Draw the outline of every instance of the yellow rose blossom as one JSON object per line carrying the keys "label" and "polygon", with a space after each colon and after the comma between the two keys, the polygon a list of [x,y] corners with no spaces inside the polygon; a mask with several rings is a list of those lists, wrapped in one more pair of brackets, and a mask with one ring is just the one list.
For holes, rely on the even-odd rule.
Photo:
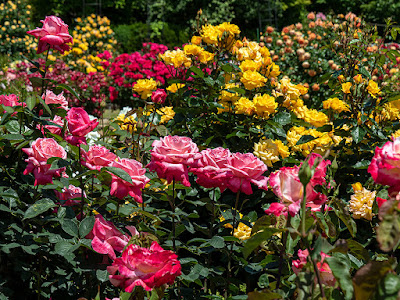
{"label": "yellow rose blossom", "polygon": [[135,131],[136,131],[136,126],[137,122],[134,117],[135,116],[131,115],[127,117],[125,117],[125,114],[120,114],[114,119],[123,123],[119,123],[119,127],[123,130],[129,131],[131,133]]}
{"label": "yellow rose blossom", "polygon": [[139,79],[133,87],[133,91],[141,95],[141,99],[145,99],[151,96],[152,92],[157,89],[157,82],[152,78],[150,79]]}
{"label": "yellow rose blossom", "polygon": [[97,72],[97,69],[91,66],[86,68],[86,73],[88,73],[88,74],[93,72]]}
{"label": "yellow rose blossom", "polygon": [[356,84],[358,84],[362,83],[363,79],[361,74],[358,74],[354,76],[353,79]]}
{"label": "yellow rose blossom", "polygon": [[[250,238],[251,234],[252,228],[241,222],[240,221],[237,227],[234,231],[234,236],[239,239],[241,240],[245,240],[249,238]],[[224,224],[223,226],[226,228],[233,228],[232,224],[228,223]],[[220,218],[220,221],[221,223],[225,221],[225,219],[222,215]],[[239,214],[239,219],[241,219],[244,217],[243,216],[240,212]]]}
{"label": "yellow rose blossom", "polygon": [[163,60],[165,64],[170,65],[174,65],[175,68],[178,68],[182,66],[189,68],[191,65],[191,59],[185,55],[184,51],[180,50],[182,49],[178,49],[176,50],[168,50],[163,54],[159,54],[159,57]]}
{"label": "yellow rose blossom", "polygon": [[202,40],[206,43],[210,45],[217,45],[218,43],[218,37],[220,33],[220,32],[215,26],[209,25],[203,25],[202,28],[201,34]]}
{"label": "yellow rose blossom", "polygon": [[254,143],[254,149],[253,154],[257,157],[261,159],[267,166],[272,167],[272,164],[280,160],[280,157],[284,158],[288,157],[290,153],[288,147],[284,145],[282,141],[278,140],[266,139],[268,140],[262,140],[258,143]]}
{"label": "yellow rose blossom", "polygon": [[245,88],[249,90],[250,90],[264,86],[267,81],[267,78],[266,78],[259,73],[255,71],[245,71],[247,72],[243,72],[243,74],[240,80],[244,85]]}
{"label": "yellow rose blossom", "polygon": [[[301,126],[299,127],[292,127],[287,133],[287,138],[288,144],[292,149],[293,151],[300,152],[305,156],[306,156],[313,152],[317,153],[322,155],[329,149],[333,142],[331,138],[327,132],[320,132],[315,129],[307,129]],[[297,145],[297,143],[303,135],[309,135],[314,137],[314,139],[308,142]]]}
{"label": "yellow rose blossom", "polygon": [[342,86],[342,91],[347,94],[348,93],[350,93],[350,90],[352,86],[352,83],[351,82],[348,82],[344,83],[340,86]]}
{"label": "yellow rose blossom", "polygon": [[381,111],[376,115],[375,120],[377,122],[390,121],[394,121],[399,119],[400,117],[400,112],[398,108],[390,103],[385,103]]}
{"label": "yellow rose blossom", "polygon": [[191,39],[191,43],[195,45],[200,45],[202,41],[202,38],[199,36],[193,36]]}
{"label": "yellow rose blossom", "polygon": [[352,213],[354,219],[359,219],[363,218],[370,221],[372,220],[372,208],[375,198],[376,194],[376,190],[372,192],[364,188],[360,191],[355,191],[355,192],[351,197],[351,199],[349,203],[349,209]]}
{"label": "yellow rose blossom", "polygon": [[210,52],[206,51],[202,51],[198,56],[199,59],[201,63],[206,64],[214,59],[214,54]]}
{"label": "yellow rose blossom", "polygon": [[172,84],[166,88],[166,90],[172,93],[175,93],[180,89],[185,86],[185,84],[179,83],[174,83]]}
{"label": "yellow rose blossom", "polygon": [[225,22],[217,26],[217,28],[221,33],[221,35],[225,32],[229,33],[229,35],[238,35],[240,34],[240,30],[238,26],[229,22]]}
{"label": "yellow rose blossom", "polygon": [[320,112],[314,109],[307,109],[305,112],[304,118],[303,118],[305,121],[318,128],[319,127],[323,126],[328,123],[328,117],[322,112]]}
{"label": "yellow rose blossom", "polygon": [[337,98],[330,98],[324,101],[323,102],[323,108],[326,109],[330,109],[336,112],[340,113],[344,111],[350,111],[350,109],[349,105],[342,101]]}
{"label": "yellow rose blossom", "polygon": [[261,117],[268,117],[272,114],[275,113],[278,106],[278,104],[275,100],[275,98],[267,94],[262,94],[264,95],[256,95],[253,99],[253,101],[255,109],[256,114]]}
{"label": "yellow rose blossom", "polygon": [[239,66],[243,73],[244,72],[249,70],[252,71],[257,71],[261,68],[261,64],[256,62],[252,60],[244,60]]}
{"label": "yellow rose blossom", "polygon": [[380,92],[380,90],[376,82],[372,80],[369,80],[367,88],[368,93],[373,97],[375,98]]}
{"label": "yellow rose blossom", "polygon": [[252,115],[255,111],[255,107],[253,102],[247,98],[243,97],[242,97],[237,101],[235,103],[235,110],[236,114],[243,114]]}
{"label": "yellow rose blossom", "polygon": [[238,93],[227,91],[230,89],[239,87],[238,84],[234,83],[227,83],[229,84],[225,84],[224,88],[221,91],[219,98],[220,101],[225,102],[232,102],[232,103],[236,101],[240,98],[240,95]]}
{"label": "yellow rose blossom", "polygon": [[189,55],[198,56],[203,50],[204,49],[196,45],[187,44],[189,45],[185,45],[183,50],[184,50],[185,55]]}
{"label": "yellow rose blossom", "polygon": [[275,78],[279,76],[280,75],[280,71],[279,66],[274,63],[273,63],[266,67],[265,74],[265,76],[269,78]]}
{"label": "yellow rose blossom", "polygon": [[359,182],[355,182],[357,183],[352,184],[352,187],[354,192],[361,191],[362,191],[363,188],[361,183]]}
{"label": "yellow rose blossom", "polygon": [[161,124],[166,123],[170,120],[174,118],[175,114],[173,107],[169,107],[165,106],[167,107],[162,107],[161,109],[157,110],[157,113],[161,115],[160,125]]}

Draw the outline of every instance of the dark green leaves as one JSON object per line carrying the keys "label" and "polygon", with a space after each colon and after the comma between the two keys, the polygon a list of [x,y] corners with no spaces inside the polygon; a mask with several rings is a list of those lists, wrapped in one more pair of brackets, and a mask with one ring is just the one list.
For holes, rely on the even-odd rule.
{"label": "dark green leaves", "polygon": [[23,219],[28,219],[33,218],[45,212],[49,209],[57,206],[55,204],[51,199],[47,198],[45,198],[39,200],[28,208],[25,213]]}

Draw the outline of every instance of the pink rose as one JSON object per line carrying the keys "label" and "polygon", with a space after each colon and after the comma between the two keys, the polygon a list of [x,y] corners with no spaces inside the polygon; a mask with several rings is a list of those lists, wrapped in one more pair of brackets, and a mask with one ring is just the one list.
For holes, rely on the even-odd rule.
{"label": "pink rose", "polygon": [[20,103],[19,100],[19,96],[18,98],[15,94],[12,94],[8,95],[0,95],[0,104],[2,104],[4,106],[8,106],[10,107],[26,105],[25,103]]}
{"label": "pink rose", "polygon": [[93,145],[95,146],[90,146],[88,152],[84,151],[83,149],[82,154],[81,164],[92,170],[96,170],[100,171],[102,167],[106,166],[110,166],[116,159],[118,157],[105,147],[103,146]]}
{"label": "pink rose", "polygon": [[35,179],[35,183],[34,185],[51,183],[54,176],[59,177],[65,168],[50,170],[51,165],[47,164],[47,160],[52,157],[59,157],[65,159],[67,155],[64,148],[57,143],[54,139],[50,138],[39,138],[33,142],[30,148],[23,148],[22,151],[26,153],[30,157],[24,161],[29,162],[23,173],[25,175],[33,172]]}
{"label": "pink rose", "polygon": [[181,275],[181,266],[176,254],[171,251],[162,249],[158,243],[154,241],[150,248],[143,248],[137,245],[129,245],[122,254],[122,257],[115,259],[112,265],[106,268],[111,275],[109,277],[111,283],[115,286],[123,288],[125,292],[131,293],[135,286],[141,286],[148,291],[166,284],[172,284],[177,276]]}
{"label": "pink rose", "polygon": [[62,91],[61,93],[57,95],[50,90],[46,90],[46,92],[42,97],[44,100],[46,104],[59,104],[61,109],[62,108],[68,111],[68,102],[64,96]]}
{"label": "pink rose", "polygon": [[110,194],[115,196],[120,199],[122,199],[129,194],[132,197],[139,203],[142,203],[142,191],[141,191],[150,180],[150,179],[145,176],[146,170],[143,168],[141,163],[135,160],[131,159],[121,159],[119,157],[117,161],[113,161],[111,166],[116,167],[125,171],[129,174],[132,180],[132,184],[112,174],[112,180]]}
{"label": "pink rose", "polygon": [[[324,262],[325,257],[331,257],[323,252],[320,253],[321,257],[321,261],[317,263],[317,267],[320,273],[322,284],[330,286],[335,286],[336,280],[329,266],[326,262]],[[293,260],[292,263],[292,268],[296,275],[300,272],[303,267],[307,264],[307,259],[309,255],[308,249],[304,250],[300,250],[299,248],[298,253],[299,259],[297,260]]]}
{"label": "pink rose", "polygon": [[[269,183],[275,194],[279,199],[281,203],[272,203],[270,207],[265,212],[268,214],[273,214],[278,215],[282,214],[287,215],[288,211],[292,217],[299,212],[303,198],[303,186],[300,181],[298,173],[299,173],[300,166],[296,166],[292,167],[283,167],[277,171],[272,173],[269,178]],[[327,197],[323,193],[318,193],[314,188],[318,185],[326,185],[326,168],[331,162],[327,160],[322,160],[322,157],[318,154],[312,154],[308,162],[312,166],[317,158],[321,160],[321,162],[315,170],[314,174],[306,188],[306,206],[311,208],[313,210],[320,210],[321,206],[327,201]]]}
{"label": "pink rose", "polygon": [[152,92],[151,99],[153,103],[163,104],[164,103],[167,96],[167,95],[164,89],[157,89],[157,90]]}
{"label": "pink rose", "polygon": [[199,151],[197,146],[189,137],[173,136],[167,136],[155,141],[152,143],[153,148],[151,151],[151,161],[148,166],[150,171],[156,171],[159,178],[164,178],[170,183],[174,180],[182,182],[183,185],[190,186],[188,174],[188,166],[194,162],[194,155]]}
{"label": "pink rose", "polygon": [[241,154],[243,153],[234,153],[228,158],[228,162],[225,166],[230,169],[232,173],[232,177],[227,181],[227,187],[235,193],[239,191],[243,192],[248,195],[253,193],[252,189],[251,184],[252,183],[263,189],[267,189],[268,178],[262,175],[267,171],[267,167],[261,160],[257,158],[251,153]]}
{"label": "pink rose", "polygon": [[96,119],[91,121],[87,112],[83,108],[79,107],[72,107],[68,112],[66,118],[68,122],[68,129],[72,136],[66,137],[66,140],[70,143],[74,145],[78,145],[81,143],[86,143],[85,135],[92,131],[99,123]]}
{"label": "pink rose", "polygon": [[[88,239],[92,239],[92,242],[91,242],[93,250],[101,254],[106,254],[113,260],[117,259],[116,258],[115,250],[116,251],[121,253],[128,243],[131,238],[128,234],[124,234],[119,231],[112,222],[104,220],[104,218],[99,214],[98,214],[95,221],[94,226],[92,230],[86,237]],[[131,226],[126,226],[130,233],[134,236],[139,234],[135,227]]]}
{"label": "pink rose", "polygon": [[[72,200],[74,199],[81,198],[82,196],[82,189],[73,185],[69,185],[69,187],[67,188],[63,188],[62,192],[55,191],[56,196],[61,200],[65,202],[60,205],[64,206],[72,206],[80,204],[81,200]],[[84,197],[86,197],[85,193],[84,192]]]}
{"label": "pink rose", "polygon": [[73,39],[71,35],[69,35],[68,26],[60,18],[53,16],[46,16],[45,21],[41,20],[43,27],[28,31],[27,33],[39,39],[37,54],[41,53],[52,47],[54,49],[60,51],[63,55],[64,51],[69,51],[70,47],[67,43],[73,43]]}
{"label": "pink rose", "polygon": [[389,186],[389,193],[395,193],[400,191],[400,138],[396,138],[393,142],[389,141],[384,144],[382,148],[377,147],[375,150],[375,154],[368,169],[368,171],[371,175],[376,183]]}
{"label": "pink rose", "polygon": [[198,184],[204,187],[209,188],[220,187],[221,192],[225,190],[227,185],[228,180],[233,176],[231,170],[225,166],[228,164],[228,159],[231,155],[230,151],[221,147],[213,149],[207,149],[202,151],[194,156],[194,162],[189,170],[198,177],[196,181]]}
{"label": "pink rose", "polygon": [[[56,115],[53,120],[51,120],[47,121],[56,125],[44,125],[43,128],[47,129],[50,133],[55,134],[61,136],[63,125],[64,127],[64,120],[60,116]],[[42,129],[42,133],[45,137],[46,132],[43,130]],[[40,125],[37,125],[37,128],[40,129]]]}

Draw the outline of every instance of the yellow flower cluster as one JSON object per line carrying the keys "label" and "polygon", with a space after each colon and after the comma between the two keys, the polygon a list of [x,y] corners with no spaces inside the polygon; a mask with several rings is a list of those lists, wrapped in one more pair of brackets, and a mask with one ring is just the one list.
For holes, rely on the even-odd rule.
{"label": "yellow flower cluster", "polygon": [[176,49],[178,50],[168,50],[163,53],[165,54],[159,54],[159,59],[163,60],[166,65],[172,65],[176,68],[179,68],[183,66],[183,67],[188,68],[192,65],[192,60],[187,56],[186,56],[184,51],[180,49]]}
{"label": "yellow flower cluster", "polygon": [[206,64],[214,60],[214,54],[209,52],[205,50],[201,47],[197,45],[189,44],[187,45],[185,45],[183,50],[186,56],[189,56],[197,58],[201,63]]}
{"label": "yellow flower cluster", "polygon": [[152,92],[156,90],[157,88],[157,82],[152,78],[148,79],[140,79],[135,83],[133,87],[133,91],[139,94],[143,100],[146,99],[151,96]]}
{"label": "yellow flower cluster", "polygon": [[227,50],[231,49],[236,40],[237,36],[240,34],[240,30],[238,26],[230,23],[226,22],[219,25],[215,26],[209,24],[202,26],[201,35],[202,41],[209,45],[217,46],[222,49],[227,49]]}
{"label": "yellow flower cluster", "polygon": [[344,111],[350,111],[350,109],[349,105],[335,97],[336,98],[330,98],[324,101],[323,102],[323,108],[326,109],[330,109],[334,111],[335,112],[340,113]]}
{"label": "yellow flower cluster", "polygon": [[160,124],[162,124],[166,123],[170,120],[174,118],[175,114],[173,107],[171,107],[165,106],[167,107],[162,107],[161,109],[157,110],[157,112],[161,117]]}
{"label": "yellow flower cluster", "polygon": [[177,83],[179,84],[173,83],[175,84],[172,84],[166,88],[166,90],[172,93],[176,93],[177,91],[185,86],[185,84]]}
{"label": "yellow flower cluster", "polygon": [[349,204],[349,209],[353,214],[353,218],[358,219],[363,218],[370,221],[372,220],[372,208],[376,195],[376,191],[372,192],[364,188],[360,189],[361,183],[353,186],[354,193],[351,197]]}
{"label": "yellow flower cluster", "polygon": [[[334,138],[331,138],[331,133],[325,132],[320,132],[315,129],[307,129],[301,126],[299,127],[292,127],[287,133],[287,138],[288,144],[292,150],[296,152],[301,152],[305,156],[306,156],[313,152],[323,155],[331,146],[331,145],[336,144]],[[308,136],[306,135],[312,136],[314,139],[302,144],[297,145],[297,141],[298,142],[302,136]]]}
{"label": "yellow flower cluster", "polygon": [[377,95],[380,94],[380,90],[376,82],[372,80],[369,80],[367,88],[368,93],[373,97],[376,98]]}
{"label": "yellow flower cluster", "polygon": [[[237,238],[241,240],[246,240],[250,238],[251,236],[251,234],[252,228],[242,222],[239,222],[238,226],[234,229],[234,233],[233,235]],[[224,224],[223,226],[226,228],[233,228],[232,224],[228,223]],[[225,219],[222,215],[220,218],[220,222],[224,222],[226,220]],[[243,218],[243,214],[239,213],[239,218],[241,219]]]}
{"label": "yellow flower cluster", "polygon": [[64,53],[64,58],[70,66],[81,68],[87,72],[87,73],[100,71],[101,72],[105,70],[100,63],[105,61],[97,57],[97,54],[101,53],[107,50],[111,52],[114,50],[114,45],[117,43],[114,32],[110,27],[110,20],[106,17],[101,17],[93,14],[84,19],[78,18],[76,20],[77,24],[72,32],[74,43],[72,46],[71,50]]}
{"label": "yellow flower cluster", "polygon": [[131,115],[127,117],[125,117],[125,114],[119,114],[115,119],[116,121],[120,121],[123,123],[119,123],[119,127],[123,130],[130,131],[128,132],[132,133],[137,130],[136,126],[137,122],[135,119],[134,115]]}
{"label": "yellow flower cluster", "polygon": [[284,158],[288,157],[290,153],[288,147],[280,140],[265,139],[267,140],[260,140],[260,142],[254,144],[254,150],[253,154],[262,160],[267,166],[272,167],[272,164],[280,160],[280,158]]}

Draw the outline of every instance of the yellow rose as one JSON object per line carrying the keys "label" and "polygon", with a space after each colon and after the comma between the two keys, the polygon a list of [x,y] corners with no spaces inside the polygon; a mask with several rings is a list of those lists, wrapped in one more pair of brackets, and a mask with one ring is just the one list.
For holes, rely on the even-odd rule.
{"label": "yellow rose", "polygon": [[202,38],[199,36],[193,36],[191,39],[191,43],[195,45],[200,45],[202,41]]}
{"label": "yellow rose", "polygon": [[249,71],[251,70],[244,72],[240,80],[244,85],[246,89],[250,90],[264,86],[267,81],[267,78],[266,78],[259,73],[255,71]]}
{"label": "yellow rose", "polygon": [[265,95],[256,95],[253,99],[256,114],[259,116],[264,117],[268,117],[275,112],[278,106],[278,104],[275,100],[275,98],[267,94],[263,94]]}
{"label": "yellow rose", "polygon": [[171,84],[168,88],[167,86],[166,90],[172,93],[176,93],[179,89],[185,86],[185,84],[177,83],[179,84],[173,83],[175,84]]}
{"label": "yellow rose", "polygon": [[148,79],[139,79],[133,87],[133,91],[134,91],[140,95],[142,100],[146,99],[151,96],[152,92],[157,89],[157,82],[152,78]]}
{"label": "yellow rose", "polygon": [[344,83],[340,86],[342,86],[342,91],[347,94],[348,93],[350,93],[350,90],[352,86],[352,83],[351,82],[348,82]]}
{"label": "yellow rose", "polygon": [[363,79],[361,74],[358,74],[354,76],[353,79],[356,84],[358,84],[362,83]]}
{"label": "yellow rose", "polygon": [[381,93],[380,92],[380,90],[376,82],[372,80],[369,80],[367,88],[368,93],[373,97],[375,98],[377,94]]}
{"label": "yellow rose", "polygon": [[235,110],[236,114],[242,114],[251,115],[254,113],[255,109],[254,103],[250,100],[248,98],[242,97],[234,104],[235,106]]}

